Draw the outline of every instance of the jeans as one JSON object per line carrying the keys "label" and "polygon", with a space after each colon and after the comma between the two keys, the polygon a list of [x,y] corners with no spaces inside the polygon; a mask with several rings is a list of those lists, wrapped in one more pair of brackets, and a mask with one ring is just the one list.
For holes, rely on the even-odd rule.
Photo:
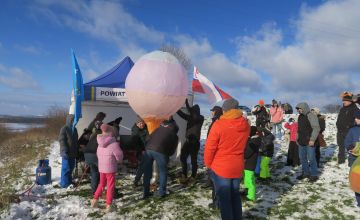
{"label": "jeans", "polygon": [[100,175],[98,169],[98,164],[97,155],[93,153],[86,153],[84,154],[85,160],[85,162],[89,165],[91,174],[91,186],[93,194],[96,192],[99,183]]}
{"label": "jeans", "polygon": [[72,185],[72,173],[74,169],[75,165],[75,158],[71,158],[67,159],[62,158],[61,176],[60,185],[63,188],[67,188],[71,183]]}
{"label": "jeans", "polygon": [[257,162],[255,170],[255,174],[259,175],[260,173],[260,168],[262,157],[263,156],[258,156],[257,161]]}
{"label": "jeans", "polygon": [[212,178],[214,182],[216,194],[218,199],[221,216],[222,220],[235,220],[242,219],[242,207],[239,189],[240,183],[240,178],[224,178],[219,176],[214,172],[212,172]]}
{"label": "jeans", "polygon": [[180,159],[180,160],[182,164],[182,173],[186,178],[187,176],[187,159],[190,154],[191,158],[192,172],[191,176],[196,178],[198,166],[197,162],[197,158],[198,152],[200,148],[200,144],[199,140],[193,139],[187,139],[183,146],[181,150]]}
{"label": "jeans", "polygon": [[153,161],[155,160],[157,164],[158,165],[160,178],[159,179],[159,190],[158,192],[159,196],[164,196],[166,195],[167,173],[167,165],[169,161],[169,157],[166,155],[155,151],[149,150],[147,150],[144,155],[144,182],[144,196],[148,196],[150,193],[150,181],[152,177]]}
{"label": "jeans", "polygon": [[113,200],[115,187],[115,177],[116,173],[100,173],[100,182],[96,191],[94,195],[94,199],[99,199],[99,198],[102,194],[103,191],[106,185],[107,188],[106,195],[106,203],[107,205],[111,205]]}
{"label": "jeans", "polygon": [[315,147],[305,146],[299,145],[299,156],[302,167],[303,174],[305,175],[318,176],[318,170],[315,155]]}
{"label": "jeans", "polygon": [[337,143],[339,148],[338,155],[338,163],[340,164],[345,162],[346,158],[346,152],[344,144],[344,141],[347,134],[347,130],[346,132],[338,132],[337,135]]}

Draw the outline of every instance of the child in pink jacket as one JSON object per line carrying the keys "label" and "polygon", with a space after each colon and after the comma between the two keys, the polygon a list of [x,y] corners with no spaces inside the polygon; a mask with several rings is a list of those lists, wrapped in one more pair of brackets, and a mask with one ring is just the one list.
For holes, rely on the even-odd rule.
{"label": "child in pink jacket", "polygon": [[119,145],[114,136],[113,128],[106,124],[101,125],[102,134],[97,136],[98,147],[97,149],[98,165],[100,176],[100,182],[95,193],[93,198],[91,202],[91,207],[94,207],[97,201],[101,195],[103,191],[105,186],[107,187],[106,198],[106,207],[105,211],[108,212],[111,210],[111,206],[113,198],[115,186],[117,168],[117,164],[123,160],[123,153]]}
{"label": "child in pink jacket", "polygon": [[284,127],[289,130],[290,130],[290,139],[288,151],[287,162],[286,166],[292,166],[294,167],[300,165],[299,155],[298,150],[298,146],[296,142],[297,136],[298,124],[299,123],[295,122],[294,118],[290,118],[288,123],[285,123]]}

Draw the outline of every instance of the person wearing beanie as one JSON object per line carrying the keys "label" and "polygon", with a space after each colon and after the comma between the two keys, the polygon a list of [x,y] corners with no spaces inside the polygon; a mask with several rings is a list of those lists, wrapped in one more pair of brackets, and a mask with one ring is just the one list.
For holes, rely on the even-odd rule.
{"label": "person wearing beanie", "polygon": [[62,188],[66,188],[73,184],[72,179],[72,173],[75,166],[77,155],[78,157],[78,134],[76,128],[72,129],[74,118],[73,114],[67,116],[66,120],[66,124],[61,128],[59,135],[60,150],[60,154],[62,158],[61,169],[61,174],[60,185]]}
{"label": "person wearing beanie", "polygon": [[255,169],[257,164],[257,160],[259,152],[259,149],[261,145],[261,138],[258,133],[257,128],[258,127],[252,126],[251,125],[251,129],[248,141],[246,147],[244,156],[245,160],[244,181],[244,187],[247,191],[246,194],[246,198],[251,201],[255,201],[256,197],[255,171]]}
{"label": "person wearing beanie", "polygon": [[[353,150],[357,144],[358,145],[360,141],[360,110],[357,110],[354,115],[355,119],[355,126],[351,127],[348,132],[346,136],[344,141],[344,145],[348,151],[348,166],[351,167],[355,161],[359,156],[359,155],[354,155]],[[358,207],[360,207],[360,194],[359,192],[355,192],[355,197],[357,204]]]}
{"label": "person wearing beanie", "polygon": [[106,195],[106,205],[105,212],[110,212],[114,194],[116,179],[116,175],[118,163],[121,163],[123,159],[123,153],[119,145],[114,136],[114,131],[112,126],[106,124],[102,124],[100,128],[101,128],[102,133],[97,136],[98,147],[97,149],[98,165],[100,176],[100,182],[95,193],[91,202],[91,207],[94,208],[99,198],[102,194],[106,185],[107,190]]}
{"label": "person wearing beanie", "polygon": [[284,127],[290,131],[290,140],[289,144],[287,157],[287,161],[286,165],[295,167],[300,165],[300,161],[299,156],[298,146],[296,142],[297,140],[296,141],[298,127],[298,123],[297,122],[296,123],[294,118],[290,118],[289,121],[290,122],[285,123]]}
{"label": "person wearing beanie", "polygon": [[314,145],[315,147],[315,152],[316,160],[318,168],[320,167],[320,163],[321,155],[320,146],[321,140],[320,142],[321,137],[324,141],[324,137],[323,132],[324,132],[326,127],[325,116],[321,115],[320,109],[316,107],[315,107],[311,109],[311,113],[312,111],[317,117],[319,122],[320,130],[319,134],[316,140]]}
{"label": "person wearing beanie", "polygon": [[352,101],[353,96],[352,93],[348,92],[344,92],[341,96],[343,104],[342,108],[340,109],[336,123],[337,129],[337,143],[339,148],[338,155],[338,164],[340,164],[345,163],[346,157],[345,147],[344,144],[344,140],[349,130],[354,124],[355,117],[355,113],[358,109],[356,105]]}
{"label": "person wearing beanie", "polygon": [[204,151],[204,162],[207,168],[211,170],[212,179],[215,184],[215,188],[222,219],[242,219],[242,208],[239,188],[240,180],[243,175],[244,169],[244,153],[246,145],[250,132],[250,126],[247,120],[242,115],[242,111],[238,109],[239,102],[232,98],[224,101],[222,108],[223,110],[223,115],[213,125],[205,144]]}
{"label": "person wearing beanie", "polygon": [[269,120],[269,114],[267,110],[264,106],[264,100],[260,99],[262,100],[259,100],[259,105],[256,105],[252,111],[252,112],[256,117],[256,127],[260,127],[264,128],[267,122],[268,124]]}
{"label": "person wearing beanie", "polygon": [[281,139],[282,135],[282,123],[284,116],[284,112],[282,108],[278,103],[276,100],[272,100],[272,104],[273,104],[270,109],[271,122],[272,124],[273,130],[272,132],[276,138]]}
{"label": "person wearing beanie", "polygon": [[203,124],[204,120],[204,116],[200,114],[200,108],[197,104],[191,107],[190,106],[186,98],[186,107],[189,113],[188,115],[180,110],[177,111],[177,114],[183,119],[187,121],[186,135],[186,140],[181,149],[180,159],[182,166],[182,176],[180,180],[181,183],[184,183],[188,181],[187,176],[188,168],[187,163],[187,159],[190,155],[191,159],[191,164],[192,170],[190,179],[190,182],[194,182],[197,175],[198,165],[197,161],[197,157],[200,147],[200,142],[201,128]]}

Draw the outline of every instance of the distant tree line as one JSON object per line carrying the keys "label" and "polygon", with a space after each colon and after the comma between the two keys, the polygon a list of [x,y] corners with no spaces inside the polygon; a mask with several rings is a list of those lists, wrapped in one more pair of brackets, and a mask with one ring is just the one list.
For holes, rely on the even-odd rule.
{"label": "distant tree line", "polygon": [[329,105],[325,105],[323,108],[326,113],[337,113],[341,110],[340,109],[342,106],[338,104],[327,104]]}

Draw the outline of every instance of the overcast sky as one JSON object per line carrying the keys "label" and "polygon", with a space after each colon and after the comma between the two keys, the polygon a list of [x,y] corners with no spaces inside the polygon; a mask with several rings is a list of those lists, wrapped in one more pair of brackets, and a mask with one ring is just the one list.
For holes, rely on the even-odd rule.
{"label": "overcast sky", "polygon": [[[328,1],[291,1],[287,0],[269,1],[252,0],[230,1],[169,1],[161,0],[148,1],[132,0],[114,1],[70,1],[44,0],[30,1],[6,0],[1,2],[0,13],[0,114],[23,115],[41,115],[52,105],[68,106],[72,84],[72,69],[70,55],[70,47],[75,50],[85,82],[105,72],[120,61],[126,56],[130,56],[134,61],[146,53],[160,48],[164,44],[170,44],[181,48],[203,74],[215,83],[223,90],[238,99],[240,103],[251,107],[262,98],[269,104],[273,98],[293,104],[306,100],[310,105],[319,107],[331,103],[340,103],[339,94],[343,91],[360,92],[360,0]],[[201,104],[203,113],[208,114],[211,105],[203,95],[197,95],[195,100]],[[193,77],[189,71],[189,80]]]}

